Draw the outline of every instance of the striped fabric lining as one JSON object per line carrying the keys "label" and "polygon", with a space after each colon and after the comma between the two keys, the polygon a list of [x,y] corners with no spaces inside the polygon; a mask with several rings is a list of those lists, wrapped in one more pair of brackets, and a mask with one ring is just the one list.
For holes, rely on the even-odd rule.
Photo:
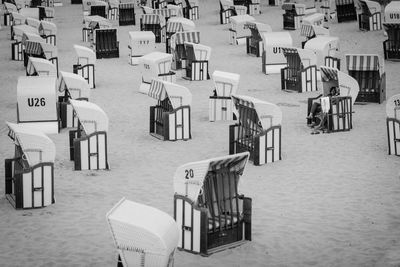
{"label": "striped fabric lining", "polygon": [[320,68],[321,74],[321,78],[325,81],[334,80],[338,80],[338,76],[337,71],[338,70],[332,69],[322,67]]}
{"label": "striped fabric lining", "polygon": [[158,100],[162,100],[166,98],[166,91],[164,87],[164,85],[162,81],[155,80],[153,79],[151,83],[150,88],[148,94],[151,97]]}
{"label": "striped fabric lining", "polygon": [[335,0],[336,5],[345,5],[354,4],[354,1],[352,0]]}
{"label": "striped fabric lining", "polygon": [[166,29],[167,33],[172,33],[179,32],[183,31],[183,27],[181,22],[169,22],[167,23],[167,27]]}
{"label": "striped fabric lining", "polygon": [[161,28],[165,26],[165,21],[164,17],[161,16],[156,14],[143,14],[141,18],[142,20],[142,24],[160,24]]}
{"label": "striped fabric lining", "polygon": [[[209,170],[213,170],[213,171],[221,169],[229,168],[229,169],[239,173],[241,175],[243,171],[247,162],[248,154],[244,154],[246,155],[239,155],[239,156],[226,159],[211,161],[209,166]],[[236,185],[238,184],[237,182]]]}
{"label": "striped fabric lining", "polygon": [[378,55],[346,55],[346,58],[347,70],[352,71],[350,70],[367,71],[373,71],[380,70],[379,57]]}
{"label": "striped fabric lining", "polygon": [[122,9],[134,9],[134,5],[135,7],[134,3],[119,3],[119,8]]}
{"label": "striped fabric lining", "polygon": [[315,34],[314,30],[313,25],[306,24],[302,24],[301,26],[301,30],[300,35],[306,37],[308,37],[309,38],[314,36]]}
{"label": "striped fabric lining", "polygon": [[42,45],[38,42],[34,42],[27,40],[25,44],[25,51],[27,54],[40,56],[43,55],[44,51],[43,53]]}
{"label": "striped fabric lining", "polygon": [[198,31],[192,31],[188,32],[178,32],[171,36],[171,48],[174,49],[175,49],[176,45],[183,45],[185,41],[186,42],[197,43],[195,44],[200,43],[200,32]]}

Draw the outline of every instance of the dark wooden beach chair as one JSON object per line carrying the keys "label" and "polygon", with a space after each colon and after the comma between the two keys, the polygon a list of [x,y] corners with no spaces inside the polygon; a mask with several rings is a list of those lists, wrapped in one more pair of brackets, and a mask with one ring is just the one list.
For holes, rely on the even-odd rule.
{"label": "dark wooden beach chair", "polygon": [[336,6],[336,11],[337,19],[338,23],[350,21],[356,21],[357,19],[357,15],[355,6],[353,0],[335,0]]}
{"label": "dark wooden beach chair", "polygon": [[365,0],[359,0],[359,2],[361,6],[362,11],[363,12],[358,15],[359,29],[361,30],[370,31],[382,30],[381,14],[381,8],[379,3],[373,1]]}
{"label": "dark wooden beach chair", "polygon": [[400,61],[400,23],[385,23],[383,24],[388,36],[388,39],[383,42],[384,56],[385,60],[389,60]]}
{"label": "dark wooden beach chair", "polygon": [[283,15],[283,28],[286,30],[295,30],[299,28],[300,28],[301,23],[303,16],[304,18],[305,10],[305,5],[303,4],[286,3],[282,4],[282,9],[286,11]]}
{"label": "dark wooden beach chair", "polygon": [[118,58],[119,56],[119,43],[117,40],[117,29],[97,29],[95,32],[96,38],[95,47],[96,57],[97,59],[106,58]]}
{"label": "dark wooden beach chair", "polygon": [[134,3],[120,3],[119,6],[119,24],[120,26],[131,25],[136,25],[135,18],[135,16]]}

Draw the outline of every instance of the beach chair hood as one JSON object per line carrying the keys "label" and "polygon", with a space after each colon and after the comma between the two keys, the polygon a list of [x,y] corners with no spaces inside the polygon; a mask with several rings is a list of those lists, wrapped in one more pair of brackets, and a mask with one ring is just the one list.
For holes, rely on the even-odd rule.
{"label": "beach chair hood", "polygon": [[162,29],[166,24],[165,18],[163,16],[156,14],[149,14],[145,13],[147,14],[143,14],[141,18],[142,18],[142,23],[145,24],[159,24]]}
{"label": "beach chair hood", "polygon": [[93,103],[85,101],[73,100],[69,100],[84,130],[87,135],[96,132],[103,131],[107,132],[109,123],[108,118],[106,114],[100,107]]}
{"label": "beach chair hood", "polygon": [[290,33],[286,32],[263,32],[265,33],[261,33],[261,35],[263,42],[264,47],[270,46],[270,47],[274,46],[285,47],[289,47],[293,46],[293,41],[291,36]]}
{"label": "beach chair hood", "polygon": [[[203,186],[203,184],[208,172],[214,170],[221,168],[228,168],[232,171],[242,174],[247,163],[249,156],[249,151],[241,153],[225,156],[200,161],[188,163],[178,167],[174,175],[174,190],[175,194],[181,195],[185,196],[195,203],[197,202],[199,194]],[[236,185],[240,182],[236,181]],[[237,178],[239,181],[239,174]]]}
{"label": "beach chair hood", "polygon": [[194,54],[195,56],[195,60],[199,61],[206,60],[208,61],[210,59],[211,55],[211,47],[200,44],[189,42],[185,42],[185,47],[188,46],[192,46],[193,48]]}
{"label": "beach chair hood", "polygon": [[230,17],[230,21],[232,25],[243,24],[247,22],[250,22],[255,21],[255,18],[251,16],[246,14],[247,15],[242,15],[232,16]]}
{"label": "beach chair hood", "polygon": [[161,101],[165,99],[165,98],[169,98],[171,104],[174,109],[178,108],[182,106],[190,106],[192,99],[192,94],[187,88],[177,84],[159,80],[153,79],[151,83],[150,89],[148,95],[151,97]]}
{"label": "beach chair hood", "polygon": [[29,17],[26,18],[26,23],[27,25],[35,28],[38,29],[40,25],[40,21],[37,19]]}
{"label": "beach chair hood", "polygon": [[360,0],[360,2],[365,2],[365,3],[367,6],[371,14],[373,14],[377,12],[381,13],[381,8],[380,3],[374,1],[366,0]]}
{"label": "beach chair hood", "polygon": [[75,45],[74,44],[74,48],[78,58],[78,62],[80,62],[80,60],[82,60],[86,61],[86,64],[95,64],[96,60],[96,54],[89,48],[83,46]]}
{"label": "beach chair hood", "polygon": [[15,143],[15,144],[20,146],[25,158],[30,166],[33,166],[39,163],[44,162],[54,162],[56,153],[55,144],[49,137],[39,130],[32,128],[27,125],[16,124],[14,123],[6,122],[9,130],[9,136]]}
{"label": "beach chair hood", "polygon": [[39,35],[39,33],[37,29],[27,25],[16,25],[18,26],[13,26],[14,35],[14,39],[16,39],[16,41],[22,41],[22,37],[24,33],[30,33],[34,34]]}
{"label": "beach chair hood", "polygon": [[8,2],[4,2],[4,6],[7,12],[9,13],[14,12],[18,12],[18,10],[16,6],[16,5],[13,4]]}
{"label": "beach chair hood", "polygon": [[379,71],[381,75],[383,72],[384,74],[384,66],[383,62],[380,62],[380,57],[376,54],[346,54],[346,58],[347,70],[350,71],[354,70],[363,71]]}
{"label": "beach chair hood", "polygon": [[24,46],[25,45],[27,40],[29,40],[35,42],[44,42],[44,39],[37,33],[39,32],[30,32],[26,31],[28,32],[23,32],[21,42]]}
{"label": "beach chair hood", "polygon": [[48,21],[42,20],[39,26],[38,30],[40,35],[56,35],[57,33],[57,28],[56,24],[53,23]]}
{"label": "beach chair hood", "polygon": [[187,31],[191,31],[195,30],[195,24],[193,21],[186,18],[180,17],[172,17],[168,20],[167,27],[167,32],[174,32]]}
{"label": "beach chair hood", "polygon": [[[217,94],[219,96],[229,96],[236,93],[239,83],[240,79],[240,75],[239,74],[220,71],[217,70],[213,72],[212,77],[214,82],[214,86]],[[229,84],[232,86],[230,91],[228,92],[224,92],[224,88],[218,85],[220,83]]]}
{"label": "beach chair hood", "polygon": [[59,92],[63,92],[66,90],[68,90],[72,99],[83,98],[88,98],[89,100],[90,94],[90,89],[89,85],[85,79],[80,75],[72,73],[66,72],[61,71],[59,76],[58,83]]}
{"label": "beach chair hood", "polygon": [[386,114],[388,118],[395,118],[399,120],[400,118],[400,94],[396,94],[387,100],[386,107]]}
{"label": "beach chair hood", "polygon": [[40,76],[44,75],[47,76],[52,76],[56,77],[57,73],[56,66],[51,62],[46,59],[34,57],[29,57],[29,59],[27,67],[27,73],[32,76],[35,72]]}
{"label": "beach chair hood", "polygon": [[201,42],[200,41],[200,32],[198,31],[186,31],[182,32],[177,32],[171,36],[170,42],[171,44],[171,49],[175,50],[176,46],[176,45],[183,44],[186,42],[197,43]]}
{"label": "beach chair hood", "polygon": [[260,36],[262,32],[272,32],[272,29],[270,25],[254,21],[250,21],[245,24],[249,29],[253,29],[259,32]]}

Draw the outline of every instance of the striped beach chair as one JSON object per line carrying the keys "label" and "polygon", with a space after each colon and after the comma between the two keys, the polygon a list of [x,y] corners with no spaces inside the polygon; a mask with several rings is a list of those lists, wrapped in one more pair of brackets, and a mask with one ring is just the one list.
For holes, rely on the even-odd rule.
{"label": "striped beach chair", "polygon": [[77,63],[73,65],[73,73],[77,74],[83,77],[88,83],[90,88],[95,88],[95,72],[96,54],[90,49],[86,47],[77,45],[74,45],[74,49],[77,57]]}
{"label": "striped beach chair", "polygon": [[283,15],[283,29],[288,30],[295,30],[300,28],[301,22],[305,14],[305,10],[306,8],[304,4],[287,3],[283,3],[285,4],[282,4],[282,8],[285,12]]}
{"label": "striped beach chair", "polygon": [[305,37],[305,41],[302,41],[302,48],[304,48],[305,43],[309,40],[318,36],[328,36],[330,35],[329,30],[321,26],[312,25],[303,23],[301,26],[300,36],[301,36]]}
{"label": "striped beach chair", "polygon": [[238,123],[229,126],[229,154],[236,154],[246,151],[250,152],[250,160],[257,166],[281,160],[281,131],[282,113],[280,109],[277,105],[270,103],[251,97],[240,95],[231,95],[235,106],[238,111]]}
{"label": "striped beach chair", "polygon": [[150,106],[150,134],[159,139],[166,141],[187,140],[191,139],[191,107],[192,95],[187,88],[177,84],[154,79],[151,83],[148,95],[158,101],[157,106]]}
{"label": "striped beach chair", "polygon": [[172,60],[172,69],[177,70],[182,69],[186,69],[187,63],[187,55],[185,46],[185,42],[195,43],[196,44],[200,43],[200,32],[198,31],[185,31],[183,32],[178,32],[172,35],[170,40],[171,46],[171,54],[173,55]]}
{"label": "striped beach chair", "polygon": [[317,61],[316,65],[317,65],[319,70],[319,66],[326,66],[335,68],[340,69],[339,41],[339,37],[327,36],[319,36],[306,42],[304,48],[314,51],[317,56]]}
{"label": "striped beach chair", "polygon": [[236,119],[237,113],[232,100],[231,96],[235,94],[237,90],[240,78],[239,74],[220,71],[215,71],[212,75],[214,83],[213,95],[209,97],[209,121],[232,120]]}
{"label": "striped beach chair", "polygon": [[388,99],[386,106],[386,110],[387,120],[386,118],[387,126],[388,149],[388,155],[393,155],[400,156],[400,94],[397,94]]}
{"label": "striped beach chair", "polygon": [[380,63],[380,59],[378,55],[372,54],[346,54],[346,64],[349,75],[356,79],[359,84],[360,91],[356,100],[358,102],[370,102],[381,103],[386,100],[386,75],[384,71],[383,63]]}
{"label": "striped beach chair", "polygon": [[184,78],[191,80],[195,80],[197,81],[202,80],[206,80],[210,79],[209,72],[209,62],[211,54],[211,47],[199,44],[188,42],[184,42],[187,59],[186,57],[186,69]]}
{"label": "striped beach chair", "polygon": [[156,38],[156,43],[166,42],[165,41],[165,29],[166,25],[164,17],[156,14],[143,14],[140,19],[140,30],[143,31],[152,31],[154,34]]}
{"label": "striped beach chair", "polygon": [[170,40],[172,35],[177,32],[191,31],[195,31],[195,26],[194,22],[188,19],[181,17],[173,17],[168,20],[166,27],[166,53],[171,53],[171,42]]}
{"label": "striped beach chair", "polygon": [[252,240],[251,220],[252,222],[252,199],[239,193],[239,180],[242,175],[248,160],[249,156],[248,152],[238,154],[208,159],[201,161],[188,163],[178,167],[174,175],[174,217],[180,229],[180,236],[178,248],[187,252],[207,256],[217,252],[232,248]]}
{"label": "striped beach chair", "polygon": [[295,48],[281,48],[283,53],[287,60],[287,66],[281,69],[281,82],[282,90],[291,90],[299,92],[299,93],[318,90],[317,85],[317,56],[312,50]]}
{"label": "striped beach chair", "polygon": [[54,190],[54,165],[56,150],[54,142],[40,130],[36,130],[24,125],[6,122],[8,129],[8,135],[15,145],[15,153],[13,158],[5,159],[5,197],[11,203],[14,208],[19,209],[42,208],[55,203]]}
{"label": "striped beach chair", "polygon": [[356,9],[354,4],[354,0],[335,0],[336,6],[336,14],[338,23],[351,21],[355,21],[357,20],[357,16]]}
{"label": "striped beach chair", "polygon": [[115,246],[118,252],[118,267],[137,266],[168,267],[173,267],[174,263],[174,254],[178,243],[180,230],[177,224],[171,216],[153,207],[127,200],[123,198],[108,212],[106,216],[110,231],[114,241]]}
{"label": "striped beach chair", "polygon": [[[385,60],[390,60],[399,61],[400,59],[400,22],[396,23],[384,23],[383,25],[388,36],[388,39],[383,42],[384,56]],[[400,18],[400,13],[399,16]]]}
{"label": "striped beach chair", "polygon": [[262,72],[266,74],[277,73],[281,73],[281,69],[287,66],[287,61],[283,53],[282,47],[293,47],[293,41],[290,33],[286,32],[265,32],[261,34],[263,41],[263,46],[264,50],[262,56]]}
{"label": "striped beach chair", "polygon": [[261,57],[263,52],[264,51],[263,46],[262,34],[266,32],[272,32],[272,28],[268,25],[263,23],[255,22],[248,22],[244,25],[249,29],[250,29],[251,35],[247,37],[246,38],[246,50],[247,54],[251,55],[255,55],[257,57]]}
{"label": "striped beach chair", "polygon": [[73,100],[71,98],[70,103],[76,115],[78,122],[77,128],[69,131],[70,160],[74,161],[74,170],[94,170],[109,169],[107,147],[107,136],[109,123],[107,115],[100,107],[93,103],[85,101]]}
{"label": "striped beach chair", "polygon": [[359,0],[361,6],[362,12],[363,13],[358,14],[359,29],[361,30],[370,31],[382,30],[381,13],[381,7],[379,3],[373,1],[367,0]]}

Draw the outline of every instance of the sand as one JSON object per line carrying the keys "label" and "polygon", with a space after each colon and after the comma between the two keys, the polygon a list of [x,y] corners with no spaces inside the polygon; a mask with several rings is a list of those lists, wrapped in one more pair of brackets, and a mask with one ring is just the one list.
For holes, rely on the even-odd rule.
{"label": "sand", "polygon": [[[239,247],[221,252],[206,258],[179,251],[175,255],[175,266],[400,266],[400,202],[399,157],[387,155],[387,143],[385,117],[385,104],[354,105],[353,128],[350,132],[311,135],[305,119],[307,98],[316,96],[318,92],[297,94],[280,91],[280,75],[264,75],[261,70],[261,59],[246,55],[245,46],[229,46],[228,25],[219,25],[218,0],[200,0],[200,20],[194,22],[201,33],[201,43],[213,47],[209,73],[217,70],[240,73],[241,77],[238,93],[253,96],[279,105],[283,112],[282,135],[282,161],[258,167],[249,162],[242,178],[239,191],[253,199],[253,240]],[[68,129],[50,137],[56,144],[57,153],[55,164],[55,204],[42,209],[28,210],[15,210],[4,197],[4,185],[0,186],[0,266],[116,266],[116,251],[104,215],[122,197],[158,208],[173,215],[173,174],[177,167],[185,163],[228,154],[228,127],[232,122],[208,122],[208,98],[213,88],[212,80],[187,82],[178,71],[176,82],[189,88],[193,95],[192,114],[192,140],[175,142],[161,141],[149,135],[149,107],[156,101],[138,92],[141,77],[138,68],[128,64],[128,31],[140,30],[137,25],[118,27],[120,58],[98,60],[96,67],[96,89],[92,90],[91,101],[101,106],[110,118],[109,143],[109,159],[111,171],[73,171],[73,163],[69,160]],[[0,110],[0,159],[11,158],[15,149],[7,134],[5,120],[16,122],[16,91],[17,77],[26,75],[22,62],[10,61],[9,27],[2,26],[0,33],[0,79],[1,83]],[[64,7],[56,7],[56,22],[59,32],[57,38],[60,70],[71,71],[74,61],[73,44],[81,44],[82,5],[73,5],[63,0]],[[345,53],[377,53],[383,57],[382,42],[385,38],[382,32],[359,32],[357,22],[331,24],[331,35],[340,37],[343,61]],[[274,31],[282,31],[282,10],[278,7],[270,7],[262,0],[262,14],[255,17],[258,21],[270,24]],[[399,92],[400,63],[385,62],[387,81],[387,98]],[[298,30],[290,32],[296,46],[300,46],[301,39]],[[165,44],[157,44],[156,51],[165,51]],[[0,167],[0,177],[4,177],[4,168]]]}

